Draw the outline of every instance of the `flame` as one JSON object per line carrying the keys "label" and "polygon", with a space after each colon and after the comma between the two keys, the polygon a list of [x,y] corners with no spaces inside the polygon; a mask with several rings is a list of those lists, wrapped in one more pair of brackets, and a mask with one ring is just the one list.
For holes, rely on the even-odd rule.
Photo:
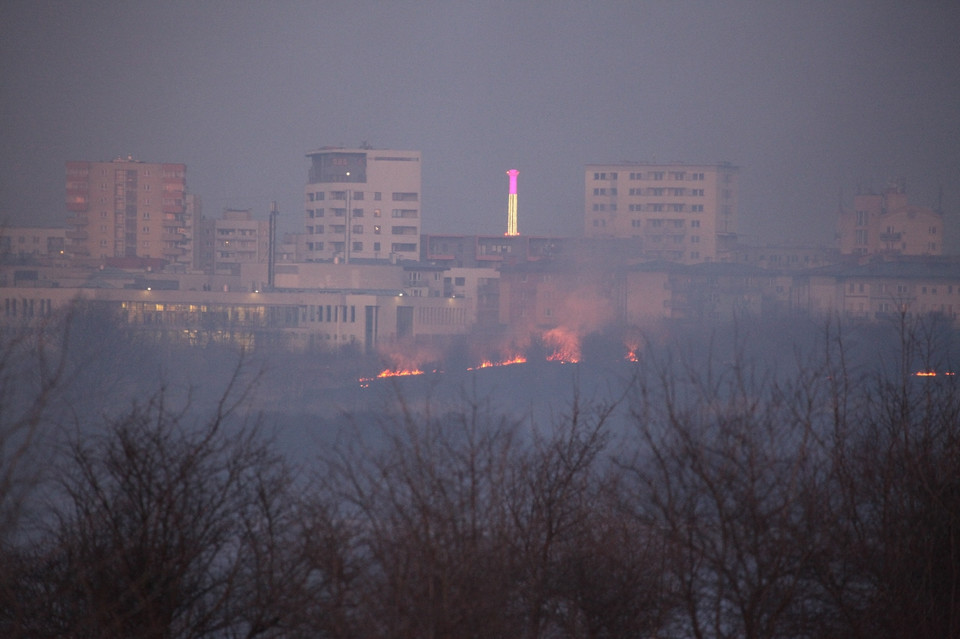
{"label": "flame", "polygon": [[423,375],[424,371],[417,368],[413,369],[386,369],[380,372],[377,376],[377,378],[382,378],[402,376]]}
{"label": "flame", "polygon": [[[914,375],[918,377],[936,377],[938,374],[936,370],[929,369],[917,371]],[[952,371],[947,371],[941,374],[945,376],[953,376],[956,374]]]}
{"label": "flame", "polygon": [[512,365],[517,364],[524,363],[528,360],[522,355],[518,354],[507,359],[498,361],[487,360],[483,360],[480,364],[475,367],[468,368],[467,370],[477,370],[487,368]]}
{"label": "flame", "polygon": [[554,350],[547,358],[547,361],[551,361],[563,363],[576,363],[580,361],[581,352],[580,347],[580,337],[575,333],[562,327],[557,327],[546,332],[543,336],[543,342]]}

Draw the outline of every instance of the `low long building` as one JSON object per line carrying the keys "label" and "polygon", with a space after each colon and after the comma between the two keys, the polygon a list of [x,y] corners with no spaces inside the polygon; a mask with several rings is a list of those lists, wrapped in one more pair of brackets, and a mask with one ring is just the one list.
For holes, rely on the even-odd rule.
{"label": "low long building", "polygon": [[451,297],[416,297],[405,294],[403,289],[319,289],[291,291],[220,290],[182,290],[167,287],[171,280],[138,280],[122,288],[32,286],[30,281],[0,288],[0,325],[21,325],[39,321],[65,311],[78,302],[93,306],[125,326],[169,340],[186,344],[227,343],[249,348],[276,347],[298,350],[336,350],[351,346],[365,353],[397,342],[439,340],[468,331],[475,323],[474,306],[469,300]]}

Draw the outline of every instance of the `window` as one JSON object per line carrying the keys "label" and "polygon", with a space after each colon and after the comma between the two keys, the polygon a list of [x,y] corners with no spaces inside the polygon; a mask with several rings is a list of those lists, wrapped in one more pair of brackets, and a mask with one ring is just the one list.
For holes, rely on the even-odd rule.
{"label": "window", "polygon": [[353,194],[353,200],[363,201],[364,197],[364,192],[362,191],[354,191]]}
{"label": "window", "polygon": [[465,284],[465,277],[455,277],[454,280],[454,284],[457,286],[464,286]]}
{"label": "window", "polygon": [[691,227],[695,228],[699,228],[700,226],[700,220],[691,220],[691,224],[690,222]]}
{"label": "window", "polygon": [[379,235],[381,232],[381,225],[374,225],[374,234]]}
{"label": "window", "polygon": [[361,241],[354,241],[352,244],[352,250],[357,252],[361,252],[363,249],[363,242]]}
{"label": "window", "polygon": [[392,195],[392,200],[395,201],[414,202],[418,201],[418,194],[414,192],[393,192]]}
{"label": "window", "polygon": [[381,201],[381,192],[374,192],[374,200],[377,201]]}
{"label": "window", "polygon": [[861,211],[856,211],[856,226],[865,226],[867,223],[867,217],[868,215],[866,211],[859,210]]}
{"label": "window", "polygon": [[381,246],[380,242],[375,242],[373,246],[373,250],[376,252],[378,252],[381,250]]}
{"label": "window", "polygon": [[375,218],[377,218],[381,217],[381,209],[377,208],[375,208],[373,214]]}
{"label": "window", "polygon": [[352,233],[357,234],[363,234],[363,225],[361,224],[356,224],[352,226]]}
{"label": "window", "polygon": [[704,206],[702,205],[692,205],[691,207],[691,211],[694,212],[703,212],[704,210]]}

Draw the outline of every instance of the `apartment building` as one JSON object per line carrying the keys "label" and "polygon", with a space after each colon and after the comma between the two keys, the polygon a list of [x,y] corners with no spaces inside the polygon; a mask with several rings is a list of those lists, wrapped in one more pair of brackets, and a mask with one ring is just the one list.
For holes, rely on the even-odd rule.
{"label": "apartment building", "polygon": [[303,257],[305,261],[335,261],[347,263],[358,260],[418,260],[420,253],[421,206],[421,152],[362,148],[353,149],[326,147],[307,154],[311,162],[305,194],[305,235],[303,239]]}
{"label": "apartment building", "polygon": [[72,258],[92,263],[103,262],[112,258],[148,258],[189,267],[193,257],[192,242],[193,236],[192,211],[188,210],[186,194],[185,164],[141,162],[129,156],[108,162],[75,161],[66,163],[66,206],[68,211],[65,252]]}
{"label": "apartment building", "polygon": [[6,227],[0,226],[0,260],[17,260],[58,259],[64,257],[66,242],[66,231],[62,228],[38,227]]}
{"label": "apartment building", "polygon": [[712,261],[736,239],[738,204],[738,167],[728,163],[710,164],[684,164],[621,163],[617,164],[591,164],[586,166],[584,232],[587,238],[633,238],[638,240],[641,256],[648,259],[661,259],[685,263]]}
{"label": "apartment building", "polygon": [[855,196],[853,209],[842,209],[838,215],[838,234],[840,253],[848,255],[864,255],[885,254],[938,256],[942,254],[944,223],[942,213],[924,207],[909,205],[903,186],[892,185],[879,194],[859,194]]}
{"label": "apartment building", "polygon": [[213,221],[213,261],[215,273],[240,274],[240,264],[249,263],[266,263],[269,256],[269,221],[254,219],[252,211],[248,209],[224,209],[221,218]]}

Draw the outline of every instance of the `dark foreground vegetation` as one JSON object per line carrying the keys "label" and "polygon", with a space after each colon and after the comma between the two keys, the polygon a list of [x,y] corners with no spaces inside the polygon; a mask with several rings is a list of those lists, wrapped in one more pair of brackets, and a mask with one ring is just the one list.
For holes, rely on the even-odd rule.
{"label": "dark foreground vegetation", "polygon": [[[123,411],[77,412],[69,387],[84,375],[64,348],[69,332],[60,329],[5,336],[0,357],[0,637],[260,637],[407,638],[698,637],[937,638],[960,637],[960,380],[950,374],[953,333],[903,318],[867,340],[832,325],[795,354],[786,345],[772,364],[734,337],[715,350],[649,346],[613,401],[584,396],[572,388],[548,420],[499,413],[495,399],[465,395],[455,411],[400,397],[377,424],[362,424],[303,463],[282,455],[248,407],[257,379],[241,361],[214,403],[162,387],[128,402]],[[109,366],[86,375],[109,375]]]}

